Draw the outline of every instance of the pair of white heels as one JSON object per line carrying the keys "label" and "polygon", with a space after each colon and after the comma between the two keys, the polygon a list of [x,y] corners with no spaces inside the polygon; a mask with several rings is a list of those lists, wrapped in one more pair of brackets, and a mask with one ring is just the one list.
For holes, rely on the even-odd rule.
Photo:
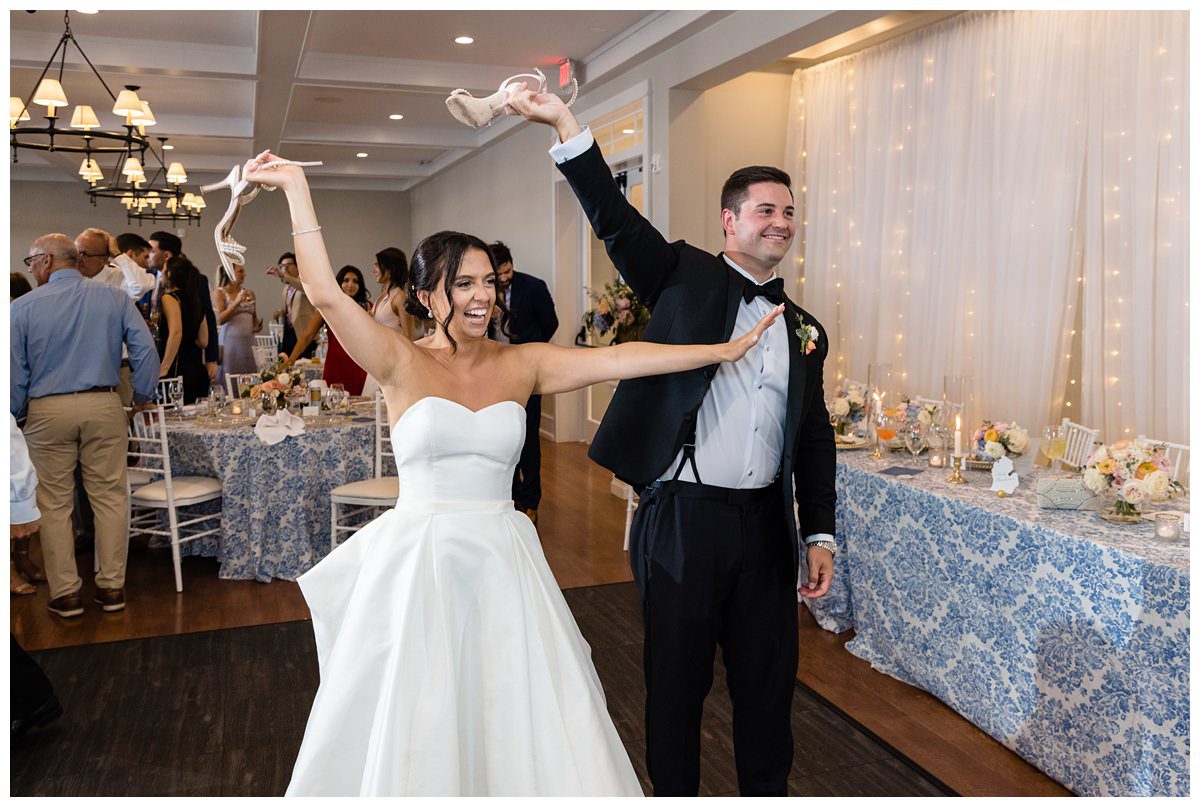
{"label": "pair of white heels", "polygon": [[[477,129],[491,124],[494,119],[504,114],[515,84],[518,80],[528,78],[538,81],[538,93],[546,92],[547,78],[536,66],[533,73],[520,74],[507,78],[501,83],[497,92],[484,98],[475,98],[465,89],[455,89],[446,100],[446,104],[451,114],[462,123]],[[572,95],[565,105],[569,108],[576,99],[578,92],[578,81],[572,78]]]}
{"label": "pair of white heels", "polygon": [[[201,187],[201,191],[205,193],[227,187],[231,190],[231,201],[223,217],[214,230],[214,239],[219,259],[228,276],[233,278],[233,265],[245,266],[245,247],[232,239],[231,232],[241,207],[255,198],[263,187],[241,176],[243,165],[235,165],[225,179],[219,182]],[[263,164],[258,170],[264,170],[284,165],[311,166],[321,166],[323,162],[299,162],[288,160],[276,160]],[[274,186],[267,189],[274,190]]]}

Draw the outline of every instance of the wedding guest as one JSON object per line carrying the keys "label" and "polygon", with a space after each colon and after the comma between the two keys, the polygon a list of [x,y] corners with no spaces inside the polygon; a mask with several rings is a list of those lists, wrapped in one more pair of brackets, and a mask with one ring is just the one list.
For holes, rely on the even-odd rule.
{"label": "wedding guest", "polygon": [[[332,328],[328,328],[328,349],[322,377],[330,385],[340,383],[349,395],[361,395],[367,374],[345,351]],[[340,269],[336,277],[337,282],[342,291],[365,310],[369,309],[369,296],[362,272],[356,267],[348,265]]]}
{"label": "wedding guest", "polygon": [[257,313],[254,291],[244,287],[245,269],[240,265],[233,265],[233,277],[228,275],[223,265],[219,270],[221,285],[212,291],[212,304],[217,316],[221,346],[217,384],[224,385],[226,373],[254,373],[257,368],[253,353],[254,335],[262,330],[263,324]]}
{"label": "wedding guest", "polygon": [[96,600],[107,611],[123,610],[128,527],[125,473],[127,441],[126,416],[116,391],[122,343],[127,346],[133,369],[134,400],[139,405],[154,398],[157,377],[154,345],[146,325],[127,295],[83,277],[76,268],[77,250],[64,234],[47,234],[35,240],[26,259],[40,286],[11,304],[10,339],[10,413],[16,417],[28,411],[24,433],[38,478],[37,503],[42,515],[41,536],[50,591],[49,611],[67,619],[84,613],[70,523],[75,465],[82,465],[84,485],[94,511],[96,548],[100,569],[96,576]]}
{"label": "wedding guest", "polygon": [[[156,279],[144,266],[120,248],[120,242],[104,230],[92,227],[85,230],[76,237],[75,244],[79,256],[78,269],[85,278],[91,278],[122,291],[136,301],[155,287]],[[145,253],[148,257],[149,244],[135,234],[123,234],[128,247],[130,235],[145,246]],[[137,253],[140,249],[136,244],[129,249]]]}
{"label": "wedding guest", "polygon": [[[32,728],[43,726],[62,715],[62,709],[45,674],[20,646],[15,636],[10,633],[10,714],[11,726],[10,743],[15,743]],[[10,538],[15,545],[18,540],[26,540],[39,529],[41,516],[36,500],[37,476],[29,455],[24,437],[10,411]]]}
{"label": "wedding guest", "polygon": [[28,279],[23,272],[15,271],[10,273],[10,302],[31,291],[32,287]]}
{"label": "wedding guest", "polygon": [[204,361],[204,352],[209,335],[203,312],[200,272],[184,255],[169,258],[165,269],[164,291],[160,300],[161,316],[157,344],[160,361],[159,377],[182,377],[185,405],[208,395],[210,384]]}
{"label": "wedding guest", "polygon": [[[545,282],[531,275],[515,271],[511,250],[502,242],[498,241],[489,245],[496,263],[501,292],[507,306],[507,314],[498,309],[488,335],[497,341],[518,344],[550,341],[559,325],[553,300]],[[514,472],[513,497],[516,508],[525,512],[536,526],[541,495],[540,472],[541,457],[540,447],[541,395],[532,395],[526,405],[526,436],[520,459]]]}
{"label": "wedding guest", "polygon": [[[414,338],[414,319],[405,311],[406,287],[408,283],[409,271],[407,256],[403,251],[395,247],[387,247],[376,254],[373,269],[376,281],[380,284],[381,290],[370,310],[372,317],[378,322],[386,327],[401,331],[410,340]],[[376,379],[368,375],[363,387],[363,396],[372,397],[380,388]]]}
{"label": "wedding guest", "polygon": [[288,356],[286,364],[292,364],[300,358],[313,358],[317,344],[316,337],[323,323],[321,316],[309,301],[299,280],[299,272],[294,253],[286,252],[280,256],[277,264],[267,269],[267,273],[276,277],[284,284],[283,297],[283,307],[274,313],[273,319],[283,322],[284,330],[280,351]]}
{"label": "wedding guest", "polygon": [[[149,237],[151,248],[149,259],[150,266],[158,271],[158,282],[152,307],[151,321],[157,322],[155,315],[160,313],[158,303],[164,290],[162,273],[171,257],[183,255],[182,242],[177,235],[163,231],[157,231]],[[207,345],[204,350],[204,365],[210,381],[216,380],[219,363],[219,340],[215,314],[213,310],[207,276],[197,272],[201,284],[200,291],[204,317],[208,330]]]}

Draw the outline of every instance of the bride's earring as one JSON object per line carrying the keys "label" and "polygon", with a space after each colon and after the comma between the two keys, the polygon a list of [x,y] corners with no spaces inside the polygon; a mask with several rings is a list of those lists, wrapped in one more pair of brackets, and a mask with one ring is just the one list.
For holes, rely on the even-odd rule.
{"label": "bride's earring", "polygon": [[[465,89],[455,89],[446,100],[446,105],[453,116],[462,123],[477,129],[487,125],[504,113],[512,86],[518,79],[529,78],[538,80],[538,93],[546,92],[546,77],[536,66],[533,74],[520,74],[509,77],[502,82],[497,92],[485,98],[475,98]],[[578,91],[578,81],[572,78],[573,91],[570,99],[565,103],[569,108],[576,98]]]}

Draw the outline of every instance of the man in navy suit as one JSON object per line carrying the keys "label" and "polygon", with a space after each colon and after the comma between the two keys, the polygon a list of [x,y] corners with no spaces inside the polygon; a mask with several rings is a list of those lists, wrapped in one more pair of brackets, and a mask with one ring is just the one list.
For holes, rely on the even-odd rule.
{"label": "man in navy suit", "polygon": [[[511,251],[502,241],[488,245],[495,259],[500,285],[500,291],[508,311],[507,315],[501,314],[498,322],[493,322],[490,335],[498,341],[519,344],[550,341],[558,326],[554,303],[546,283],[533,276],[515,271]],[[540,443],[541,395],[532,395],[526,405],[527,424],[525,442],[520,459],[514,472],[513,497],[516,508],[525,511],[533,523],[537,524],[537,511],[541,496],[540,471]]]}

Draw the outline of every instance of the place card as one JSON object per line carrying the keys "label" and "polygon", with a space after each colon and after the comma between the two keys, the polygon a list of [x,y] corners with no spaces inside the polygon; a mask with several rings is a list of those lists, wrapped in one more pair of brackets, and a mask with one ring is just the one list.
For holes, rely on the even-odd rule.
{"label": "place card", "polygon": [[302,407],[301,412],[301,417],[317,417],[320,413],[320,406],[319,405],[311,405]]}

